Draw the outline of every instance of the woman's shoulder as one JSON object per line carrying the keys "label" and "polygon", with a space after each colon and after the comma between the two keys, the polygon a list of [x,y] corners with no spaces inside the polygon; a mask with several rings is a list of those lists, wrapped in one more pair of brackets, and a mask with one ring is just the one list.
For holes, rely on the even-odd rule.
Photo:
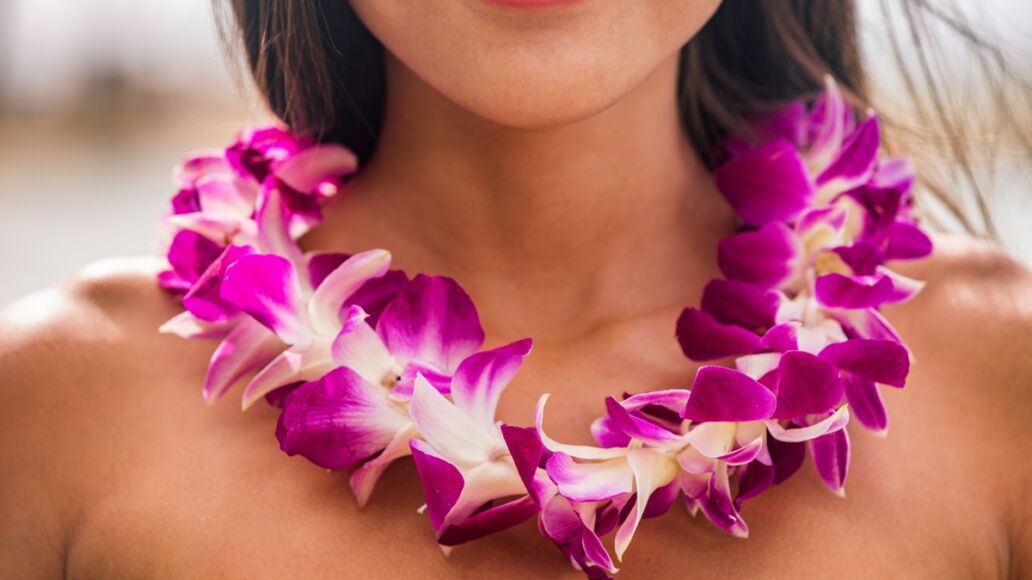
{"label": "woman's shoulder", "polygon": [[925,407],[924,415],[934,413],[950,425],[948,432],[941,432],[944,461],[969,461],[971,469],[977,471],[987,501],[1000,502],[1001,523],[1008,532],[1013,576],[1020,576],[1015,566],[1032,566],[1032,505],[1026,497],[1032,486],[1032,439],[1025,433],[1032,420],[1032,271],[989,242],[955,235],[936,237],[934,255],[900,270],[905,274],[927,283],[921,294],[910,303],[896,306],[887,312],[914,352],[914,374],[923,376],[920,388],[908,395],[916,405]]}
{"label": "woman's shoulder", "polygon": [[4,307],[0,313],[0,470],[0,511],[5,517],[0,529],[0,560],[7,571],[24,570],[20,577],[60,574],[65,543],[84,507],[104,483],[105,472],[117,458],[117,446],[133,433],[133,417],[145,388],[148,375],[172,364],[176,341],[157,332],[159,325],[177,311],[176,302],[161,291],[153,278],[161,263],[150,258],[105,260],[87,267],[67,283],[31,294]]}
{"label": "woman's shoulder", "polygon": [[935,252],[927,259],[911,263],[900,269],[903,273],[925,283],[924,289],[913,302],[896,307],[895,311],[910,324],[920,324],[914,330],[920,337],[937,339],[943,345],[952,345],[967,355],[947,362],[960,364],[993,361],[1001,371],[1032,373],[1032,356],[1005,356],[1026,352],[1032,340],[1032,271],[991,243],[959,235],[943,235],[935,237]]}

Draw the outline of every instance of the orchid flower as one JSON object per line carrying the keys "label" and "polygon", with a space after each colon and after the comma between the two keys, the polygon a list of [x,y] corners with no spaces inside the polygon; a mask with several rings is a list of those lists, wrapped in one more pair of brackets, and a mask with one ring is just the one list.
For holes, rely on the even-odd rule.
{"label": "orchid flower", "polygon": [[[333,469],[355,469],[350,482],[360,504],[365,504],[382,472],[392,461],[409,454],[409,440],[419,435],[418,423],[408,417],[416,376],[443,393],[451,393],[456,384],[472,390],[467,384],[473,371],[504,373],[498,378],[489,377],[500,385],[483,384],[477,389],[504,388],[506,370],[518,364],[520,343],[508,350],[500,350],[474,355],[483,343],[483,332],[471,300],[452,279],[419,275],[392,297],[372,326],[366,311],[358,305],[347,306],[339,317],[334,316],[305,343],[297,343],[266,366],[245,389],[244,407],[284,386],[304,379],[309,381],[285,399],[280,444],[289,454],[301,454],[319,465]],[[348,448],[337,436],[355,440],[360,453]],[[341,435],[333,430],[345,429],[351,435]]]}
{"label": "orchid flower", "polygon": [[834,80],[828,76],[824,93],[808,112],[800,102],[785,109],[761,126],[760,135],[768,140],[755,148],[739,142],[731,142],[732,158],[714,172],[717,185],[745,224],[758,227],[773,222],[794,222],[804,209],[828,204],[838,196],[868,182],[875,171],[880,140],[877,118],[871,113],[857,125]]}
{"label": "orchid flower", "polygon": [[582,571],[590,578],[606,579],[618,571],[600,538],[613,530],[624,502],[603,501],[599,502],[574,502],[561,495],[557,487],[542,467],[550,455],[543,445],[536,429],[501,425],[502,432],[517,470],[530,496],[536,504],[538,513],[538,527],[541,534],[552,541],[567,557],[575,569]]}
{"label": "orchid flower", "polygon": [[421,375],[416,377],[409,411],[422,439],[410,440],[411,449],[425,492],[427,512],[439,542],[446,546],[456,545],[520,523],[538,512],[518,470],[501,427],[495,421],[495,411],[501,394],[518,370],[531,345],[530,340],[522,340],[506,346],[472,355],[461,363],[452,380],[450,400]]}
{"label": "orchid flower", "polygon": [[[277,128],[247,130],[226,151],[197,154],[176,169],[175,178],[180,188],[173,198],[171,214],[166,218],[166,252],[171,268],[159,275],[159,283],[170,292],[188,294],[199,287],[218,290],[216,281],[230,261],[224,258],[214,272],[210,270],[230,246],[247,247],[259,253],[278,253],[286,247],[281,243],[269,244],[269,240],[296,239],[320,220],[320,204],[335,193],[343,177],[355,171],[357,163],[353,153],[337,144],[319,145]],[[189,337],[224,337],[237,321],[224,307],[214,314],[209,309],[197,314],[186,304],[188,312],[170,322],[165,330]],[[286,214],[269,225],[284,229],[286,234],[263,231],[262,212],[267,205]]]}
{"label": "orchid flower", "polygon": [[[616,538],[616,554],[621,558],[643,516],[665,512],[680,490],[693,513],[700,509],[715,524],[734,535],[745,537],[749,530],[737,511],[737,501],[731,494],[730,475],[735,470],[756,461],[769,465],[773,462],[767,449],[767,434],[781,442],[798,443],[817,439],[841,430],[849,419],[848,407],[842,403],[843,386],[833,365],[806,353],[796,352],[785,355],[776,375],[767,372],[762,383],[740,372],[720,367],[703,367],[698,373],[691,390],[671,390],[634,395],[621,402],[608,398],[607,415],[593,425],[593,434],[604,447],[560,445],[542,433],[543,444],[553,452],[546,469],[562,495],[571,501],[604,501],[634,495],[634,506],[620,524]],[[785,425],[788,419],[810,420],[805,426]],[[537,419],[540,432],[545,398],[539,404]]]}

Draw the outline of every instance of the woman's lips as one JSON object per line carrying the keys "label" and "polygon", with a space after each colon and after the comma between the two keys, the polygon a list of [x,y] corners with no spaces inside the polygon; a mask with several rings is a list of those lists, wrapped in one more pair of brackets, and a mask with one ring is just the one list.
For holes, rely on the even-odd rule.
{"label": "woman's lips", "polygon": [[487,3],[509,8],[530,9],[553,7],[577,3],[581,0],[485,0]]}

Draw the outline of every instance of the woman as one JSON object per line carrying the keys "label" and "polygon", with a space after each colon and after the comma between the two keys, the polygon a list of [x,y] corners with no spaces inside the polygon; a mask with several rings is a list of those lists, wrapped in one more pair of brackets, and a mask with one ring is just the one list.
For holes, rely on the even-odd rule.
{"label": "woman", "polygon": [[[438,461],[419,440],[380,479],[363,509],[353,500],[346,471],[327,472],[276,450],[271,434],[283,407],[278,435],[283,449],[328,466],[292,438],[291,406],[312,382],[293,391],[262,390],[269,400],[242,415],[231,401],[205,407],[198,396],[215,343],[181,340],[156,330],[183,309],[153,278],[167,264],[121,259],[91,266],[70,285],[33,295],[6,310],[0,352],[2,375],[2,566],[9,577],[576,577],[569,560],[596,576],[616,571],[633,578],[732,575],[870,577],[1025,577],[1032,573],[1032,448],[1021,430],[1032,418],[1027,392],[1032,376],[1032,276],[985,243],[938,235],[932,257],[891,267],[928,285],[916,299],[884,310],[915,360],[904,391],[883,390],[893,432],[881,440],[854,422],[836,436],[853,438],[848,497],[827,493],[828,467],[806,468],[743,507],[750,529],[731,524],[727,534],[677,506],[639,525],[623,561],[566,547],[563,558],[530,522],[507,528],[441,555],[418,507],[427,502],[438,538],[449,544],[433,511],[441,493],[426,470]],[[239,2],[233,7],[255,75],[273,110],[296,131],[350,146],[363,169],[323,209],[322,224],[300,239],[303,250],[352,253],[389,247],[395,269],[450,276],[473,297],[489,346],[509,345],[518,365],[532,335],[535,346],[501,400],[496,418],[508,425],[531,426],[540,395],[552,392],[542,430],[554,441],[590,443],[589,426],[608,395],[690,387],[701,366],[686,359],[692,328],[681,326],[681,350],[670,336],[686,305],[698,305],[707,281],[723,277],[716,258],[718,242],[742,229],[742,211],[723,200],[711,170],[727,161],[726,138],[756,126],[744,124],[801,98],[812,103],[829,76],[860,106],[864,87],[851,5],[840,2],[485,0],[422,2],[355,0],[311,3]],[[263,270],[252,285],[221,292],[243,304],[261,293]],[[424,368],[405,401],[432,400]],[[621,524],[638,509],[630,489],[616,499]],[[603,505],[586,520],[588,535],[602,527]],[[830,475],[840,492],[846,464]],[[367,258],[386,270],[383,254],[361,254]],[[364,310],[342,323],[363,324]]]}

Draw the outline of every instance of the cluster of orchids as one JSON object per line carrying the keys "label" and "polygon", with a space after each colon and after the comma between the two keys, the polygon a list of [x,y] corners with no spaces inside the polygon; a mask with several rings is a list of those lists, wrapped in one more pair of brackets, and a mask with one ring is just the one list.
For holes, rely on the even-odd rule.
{"label": "cluster of orchids", "polygon": [[741,504],[793,475],[809,452],[824,483],[841,494],[849,465],[849,439],[844,428],[852,415],[866,428],[884,433],[888,422],[878,386],[903,387],[911,356],[878,308],[912,298],[922,285],[885,268],[886,261],[919,258],[931,252],[931,240],[915,225],[911,195],[914,175],[904,160],[882,156],[877,118],[872,113],[859,120],[832,82],[812,104],[796,103],[755,124],[753,136],[727,142],[727,161],[715,173],[716,184],[743,222],[742,230],[719,243],[718,263],[726,278],[708,282],[699,308],[685,308],[675,330],[685,356],[695,361],[733,360],[733,366],[702,365],[690,387],[610,397],[590,430],[598,445],[567,445],[551,439],[543,429],[547,395],[540,399],[533,427],[508,426],[495,420],[498,401],[531,349],[530,338],[488,350],[474,302],[453,279],[392,271],[390,254],[383,249],[347,254],[302,252],[296,240],[321,220],[321,208],[358,168],[355,157],[343,146],[317,143],[275,127],[244,131],[229,148],[189,158],[175,173],[179,188],[164,226],[169,269],[158,276],[162,286],[179,297],[185,310],[161,329],[185,338],[219,339],[204,381],[203,396],[211,404],[244,378],[243,408],[262,401],[281,410],[275,432],[282,450],[330,470],[347,470],[359,505],[368,502],[379,477],[392,462],[411,455],[423,485],[426,513],[440,545],[446,549],[536,518],[539,530],[591,578],[614,574],[642,519],[661,515],[679,501],[735,537],[748,535]]}

